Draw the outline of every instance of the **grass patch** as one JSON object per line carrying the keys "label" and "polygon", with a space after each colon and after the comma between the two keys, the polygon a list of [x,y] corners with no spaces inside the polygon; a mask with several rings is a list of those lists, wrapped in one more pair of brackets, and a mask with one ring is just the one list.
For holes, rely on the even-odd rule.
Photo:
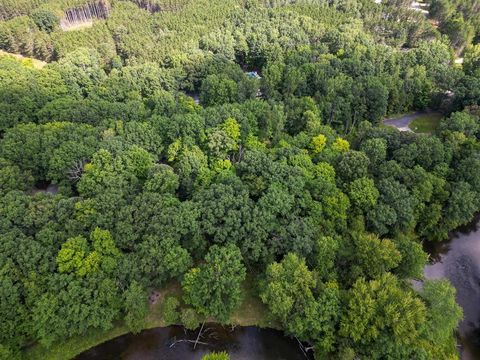
{"label": "grass patch", "polygon": [[55,344],[51,347],[47,349],[39,344],[35,345],[24,353],[22,358],[29,360],[60,360],[71,359],[86,350],[97,345],[122,335],[128,333],[128,329],[123,325],[118,324],[108,331],[103,331],[95,329],[89,330],[87,334],[70,338],[59,344]]}
{"label": "grass patch", "polygon": [[422,115],[411,121],[409,128],[413,131],[417,133],[431,133],[435,131],[438,127],[443,116],[441,113],[432,112],[434,113],[429,113]]}
{"label": "grass patch", "polygon": [[2,50],[0,50],[0,56],[7,56],[15,58],[20,61],[26,66],[30,66],[37,69],[42,69],[47,63],[44,61],[32,58],[25,57],[19,54],[15,54],[6,52]]}
{"label": "grass patch", "polygon": [[[91,329],[84,335],[75,336],[66,340],[62,343],[54,344],[48,349],[38,344],[25,351],[24,358],[28,360],[59,360],[72,359],[77,355],[95,346],[107,341],[125,334],[129,333],[128,328],[121,322],[117,322],[112,329],[105,331],[95,329]],[[167,326],[161,315],[165,299],[169,296],[181,296],[181,288],[179,283],[175,282],[168,285],[160,291],[161,296],[156,304],[150,306],[150,312],[146,319],[145,329]]]}
{"label": "grass patch", "polygon": [[164,322],[162,314],[163,314],[164,303],[166,299],[171,296],[176,296],[180,301],[183,293],[179,282],[173,282],[161,290],[159,290],[161,296],[157,303],[153,305],[150,305],[150,310],[149,314],[146,319],[146,324],[145,328],[163,327],[169,325]]}
{"label": "grass patch", "polygon": [[89,28],[93,27],[93,21],[91,20],[89,21],[87,21],[69,25],[64,28],[61,29],[64,31],[75,31],[87,28]]}
{"label": "grass patch", "polygon": [[[89,330],[87,334],[70,338],[47,349],[39,344],[34,345],[25,351],[22,358],[29,360],[60,360],[71,359],[83,352],[104,342],[128,333],[129,331],[123,322],[117,322],[112,329],[105,331],[94,329]],[[249,276],[242,286],[242,292],[244,296],[241,304],[234,312],[230,318],[230,323],[239,326],[253,326],[274,328],[279,329],[280,325],[268,319],[266,306],[260,301],[256,287],[256,282],[254,276]],[[160,290],[161,295],[157,303],[150,305],[150,311],[146,319],[145,329],[167,326],[162,316],[165,299],[171,296],[175,296],[181,300],[182,296],[182,290],[179,282],[172,282],[164,288]],[[210,321],[215,322],[215,319],[207,319]]]}
{"label": "grass patch", "polygon": [[230,324],[242,326],[256,326],[264,328],[268,327],[278,329],[280,325],[268,319],[267,314],[267,307],[261,301],[256,287],[257,281],[253,276],[248,276],[242,287],[243,300],[239,307],[234,311],[230,318]]}

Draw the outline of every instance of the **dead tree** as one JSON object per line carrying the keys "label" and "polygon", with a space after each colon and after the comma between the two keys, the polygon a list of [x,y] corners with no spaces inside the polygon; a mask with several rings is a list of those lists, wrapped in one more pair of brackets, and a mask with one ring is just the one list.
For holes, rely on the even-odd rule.
{"label": "dead tree", "polygon": [[84,170],[84,166],[86,165],[88,161],[86,159],[82,159],[75,162],[68,172],[67,174],[70,181],[75,182],[79,181],[82,175]]}

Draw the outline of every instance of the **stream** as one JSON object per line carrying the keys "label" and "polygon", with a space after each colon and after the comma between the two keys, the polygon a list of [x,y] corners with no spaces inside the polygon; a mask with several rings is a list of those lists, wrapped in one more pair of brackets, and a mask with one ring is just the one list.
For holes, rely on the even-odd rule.
{"label": "stream", "polygon": [[[202,356],[213,351],[227,351],[231,360],[309,360],[300,349],[297,340],[285,337],[281,331],[269,329],[262,329],[255,327],[237,327],[233,329],[216,324],[205,324],[207,330],[203,333],[201,341],[207,344],[197,344],[196,350],[193,343],[197,337],[198,331],[186,331],[180,326],[174,326],[145,330],[138,334],[127,334],[99,345],[77,356],[76,360],[154,360],[200,360]],[[186,339],[193,342],[182,341]]]}
{"label": "stream", "polygon": [[480,359],[480,214],[470,224],[459,229],[452,233],[448,241],[425,244],[425,250],[430,254],[431,263],[424,268],[424,276],[428,279],[448,278],[457,291],[456,299],[458,304],[463,308],[464,318],[459,327],[459,339],[462,346],[460,353],[462,360],[471,360]]}

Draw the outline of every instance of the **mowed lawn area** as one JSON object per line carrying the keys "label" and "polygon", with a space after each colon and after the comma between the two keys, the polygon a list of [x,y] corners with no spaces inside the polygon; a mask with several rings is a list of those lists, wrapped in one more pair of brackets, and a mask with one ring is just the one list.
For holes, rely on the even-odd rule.
{"label": "mowed lawn area", "polygon": [[409,127],[411,130],[417,133],[431,133],[435,131],[438,127],[442,118],[443,118],[443,114],[436,112],[431,112],[433,113],[428,113],[421,115],[410,122]]}

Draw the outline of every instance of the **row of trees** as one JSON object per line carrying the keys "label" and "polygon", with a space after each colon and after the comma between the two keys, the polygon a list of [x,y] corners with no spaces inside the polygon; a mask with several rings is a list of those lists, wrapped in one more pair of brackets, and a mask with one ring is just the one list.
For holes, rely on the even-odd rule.
{"label": "row of trees", "polygon": [[[91,329],[110,329],[120,319],[133,331],[141,331],[148,311],[147,293],[173,281],[181,284],[182,296],[164,301],[164,320],[193,328],[209,317],[226,324],[243,299],[245,279],[259,287],[258,296],[266,305],[270,315],[286,332],[314,345],[316,357],[386,359],[441,359],[455,356],[453,332],[461,316],[453,288],[445,281],[426,282],[418,293],[412,290],[408,279],[420,278],[427,259],[419,239],[443,240],[452,229],[469,222],[480,208],[479,101],[478,46],[467,47],[464,70],[452,66],[453,50],[444,40],[426,41],[431,35],[397,19],[413,15],[401,7],[352,1],[313,7],[309,2],[269,1],[263,7],[256,1],[198,2],[185,3],[180,12],[151,13],[127,2],[117,2],[108,20],[84,31],[61,34],[38,28],[30,31],[64,43],[59,60],[39,70],[8,57],[0,58],[0,355],[9,358],[24,356],[23,348],[34,341],[47,348],[69,337],[83,335]],[[385,115],[431,106],[442,107],[447,113],[435,135],[416,135],[377,125]],[[385,12],[393,17],[382,25],[389,32],[373,34]],[[50,183],[59,186],[56,195],[40,190]],[[245,74],[245,68],[261,70],[261,79]],[[410,40],[410,51],[399,51]],[[184,92],[198,96],[200,105]],[[10,21],[32,21],[18,17]]]}
{"label": "row of trees", "polygon": [[440,31],[448,36],[453,46],[460,52],[467,46],[472,43],[477,43],[480,39],[480,8],[478,2],[474,0],[430,0],[429,14],[434,20],[438,21]]}
{"label": "row of trees", "polygon": [[[424,40],[440,39],[442,33],[447,34],[453,47],[460,52],[476,38],[479,30],[478,9],[472,0],[463,1],[437,0],[431,2],[430,15],[440,23],[439,31],[419,12],[412,10],[408,1],[385,1],[379,4],[369,0],[355,0],[346,2],[308,1],[285,1],[275,2],[230,0],[226,2],[186,1],[114,1],[107,20],[97,19],[91,29],[81,31],[65,32],[59,28],[60,19],[65,15],[64,10],[74,11],[85,7],[87,2],[64,2],[55,0],[40,4],[31,4],[28,11],[20,11],[19,15],[1,23],[0,32],[0,49],[46,60],[62,57],[78,46],[94,46],[101,52],[114,43],[119,56],[128,63],[155,61],[170,66],[182,66],[199,57],[203,57],[206,51],[220,52],[229,58],[235,57],[242,64],[255,62],[262,67],[260,53],[270,59],[276,59],[287,48],[297,48],[305,44],[316,45],[325,37],[331,40],[342,41],[342,37],[367,37],[378,43],[386,44],[399,48],[413,48]],[[111,8],[109,2],[98,2],[98,6],[103,9]],[[13,4],[0,4],[0,8],[11,9]],[[202,13],[202,22],[196,21],[198,13]],[[252,36],[252,32],[263,36]]]}
{"label": "row of trees", "polygon": [[[341,133],[347,134],[364,119],[377,125],[385,115],[440,106],[447,112],[462,110],[466,106],[480,103],[478,87],[478,46],[468,47],[465,57],[465,72],[451,66],[452,56],[448,46],[442,42],[422,43],[412,51],[403,53],[370,42],[367,48],[348,42],[343,44],[341,55],[326,54],[320,48],[306,47],[298,52],[287,50],[282,60],[270,61],[257,52],[260,62],[266,62],[260,79],[248,77],[238,64],[226,60],[221,54],[212,54],[198,61],[195,68],[165,68],[153,63],[124,66],[119,62],[109,63],[109,56],[91,49],[79,48],[59,61],[47,66],[48,71],[23,67],[13,60],[3,59],[4,79],[0,87],[1,99],[0,129],[5,129],[20,123],[31,121],[39,123],[55,120],[60,121],[84,122],[93,125],[103,125],[111,119],[133,120],[154,118],[162,115],[160,108],[174,100],[165,91],[194,91],[206,109],[234,103],[247,103],[260,97],[268,100],[269,107],[276,109],[277,114],[261,126],[273,136],[284,127],[293,136],[304,130],[310,118],[318,117]],[[244,131],[247,125],[242,123]]]}
{"label": "row of trees", "polygon": [[[380,359],[390,358],[395,359],[410,358],[429,359],[446,358],[453,344],[451,335],[462,315],[461,310],[454,300],[454,290],[446,280],[426,282],[418,297],[412,290],[407,288],[394,276],[387,272],[372,280],[361,277],[355,281],[347,292],[340,290],[337,281],[328,276],[316,276],[315,272],[309,269],[304,260],[293,254],[289,254],[281,262],[269,265],[266,272],[265,287],[260,296],[268,306],[273,316],[281,322],[286,331],[302,339],[314,344],[316,357],[321,358],[327,357],[335,349],[338,359],[353,359],[357,358]],[[325,252],[318,259],[314,269],[324,274]],[[384,261],[385,271],[389,266],[386,256]],[[396,253],[389,253],[391,259]]]}
{"label": "row of trees", "polygon": [[[443,240],[450,230],[468,222],[479,208],[478,109],[473,106],[444,120],[436,136],[419,136],[362,122],[345,139],[324,123],[312,97],[291,98],[295,107],[282,100],[268,101],[257,99],[202,108],[185,96],[152,89],[165,87],[156,75],[150,83],[139,83],[140,76],[127,87],[137,89],[136,102],[145,113],[129,110],[137,118],[91,116],[66,105],[61,112],[76,122],[56,121],[55,106],[35,121],[6,128],[0,143],[1,222],[2,316],[2,343],[12,351],[35,339],[48,346],[67,337],[82,334],[90,328],[109,329],[115,320],[123,317],[132,330],[141,330],[146,310],[146,290],[163,286],[172,279],[181,280],[184,297],[171,305],[171,318],[193,327],[209,316],[225,323],[241,300],[246,271],[260,271],[263,283],[261,297],[288,332],[314,344],[318,354],[354,354],[371,358],[423,356],[436,359],[451,353],[452,333],[460,315],[451,288],[443,283],[424,286],[426,295],[413,293],[404,279],[421,276],[426,257],[416,236]],[[25,71],[43,75],[60,74],[55,90],[94,105],[97,87],[88,85],[106,77],[96,62],[89,65],[79,58],[85,72],[73,71],[61,63],[50,69]],[[32,196],[31,187],[43,180],[61,185],[57,195],[38,193]],[[394,306],[404,324],[384,313],[392,299],[406,302]],[[367,300],[376,304],[368,318],[360,310]],[[434,319],[429,314],[447,298],[449,308],[440,310]],[[35,88],[28,94],[33,104],[44,95]],[[5,73],[21,71],[10,59]],[[78,81],[63,82],[64,76],[74,76]],[[112,84],[128,84],[127,76]],[[179,304],[184,309],[175,316]]]}

